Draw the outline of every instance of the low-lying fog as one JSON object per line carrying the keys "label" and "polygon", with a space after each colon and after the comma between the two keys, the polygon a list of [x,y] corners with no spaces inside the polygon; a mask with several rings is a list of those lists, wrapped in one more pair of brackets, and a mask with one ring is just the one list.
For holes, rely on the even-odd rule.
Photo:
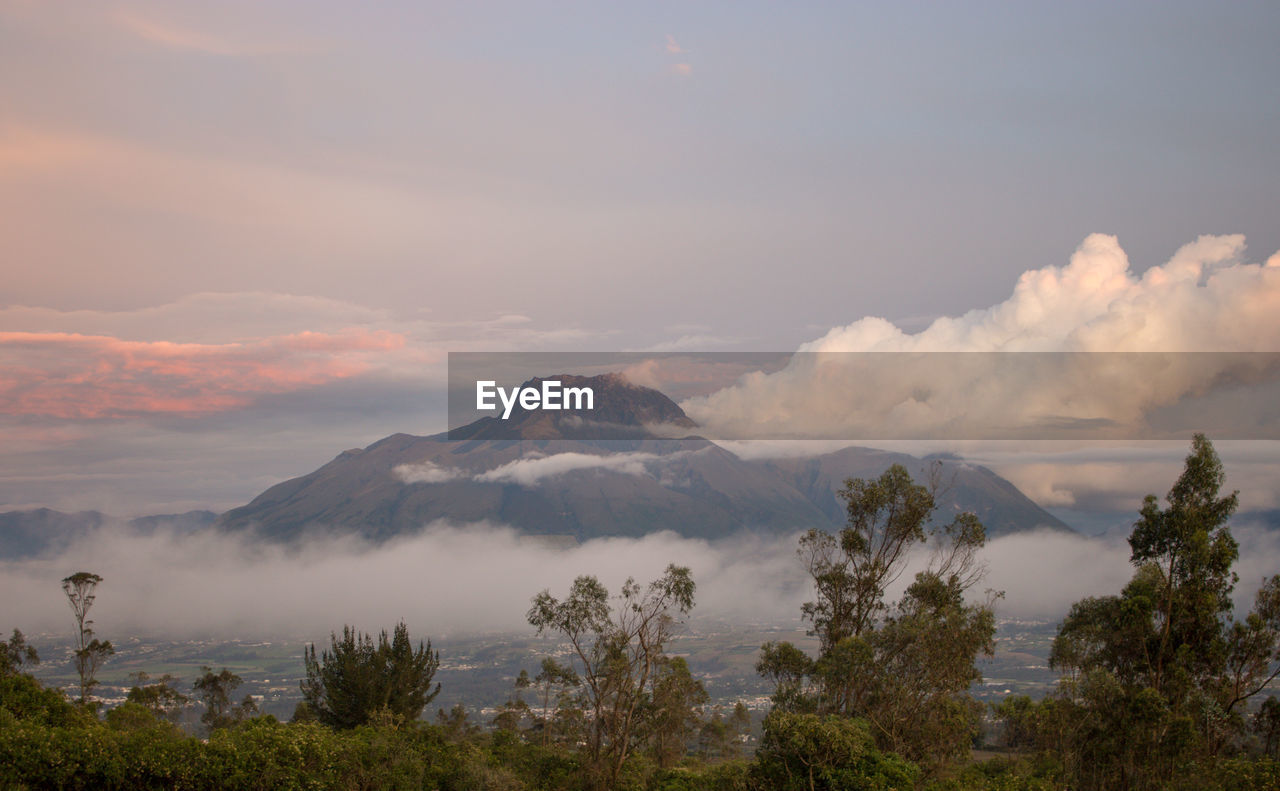
{"label": "low-lying fog", "polygon": [[[644,583],[659,576],[669,562],[690,566],[697,585],[695,617],[737,623],[799,625],[799,608],[812,593],[796,551],[796,538],[746,534],[712,543],[663,532],[635,539],[596,539],[565,550],[493,525],[433,525],[419,534],[374,547],[351,538],[329,537],[295,548],[252,542],[244,536],[208,530],[193,534],[161,530],[150,534],[104,527],[56,557],[0,563],[0,630],[20,629],[29,634],[72,631],[72,617],[59,580],[80,570],[103,576],[91,614],[99,637],[116,640],[131,635],[176,639],[304,636],[318,640],[347,623],[374,632],[405,619],[413,635],[436,637],[499,631],[530,632],[524,618],[531,596],[545,588],[562,596],[577,575],[595,574],[614,592],[628,575]],[[1079,597],[1117,593],[1131,575],[1127,544],[1118,536],[1090,538],[1054,532],[1032,532],[993,539],[982,552],[990,573],[975,593],[987,588],[1006,592],[996,606],[999,616],[1058,620]],[[1247,608],[1264,576],[1280,571],[1280,532],[1237,527],[1233,531],[1241,545],[1236,603]],[[891,593],[896,596],[914,573],[908,568]],[[921,551],[913,561],[923,565],[928,555]]]}

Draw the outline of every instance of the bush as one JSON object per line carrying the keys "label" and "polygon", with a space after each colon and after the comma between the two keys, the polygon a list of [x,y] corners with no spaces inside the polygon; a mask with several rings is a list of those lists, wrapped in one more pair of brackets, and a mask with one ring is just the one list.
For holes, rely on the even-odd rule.
{"label": "bush", "polygon": [[756,777],[763,788],[808,791],[820,789],[871,789],[881,791],[914,789],[920,773],[919,768],[895,755],[885,755],[876,748],[867,723],[863,720],[831,715],[801,714],[774,710],[764,721],[764,736],[757,754]]}

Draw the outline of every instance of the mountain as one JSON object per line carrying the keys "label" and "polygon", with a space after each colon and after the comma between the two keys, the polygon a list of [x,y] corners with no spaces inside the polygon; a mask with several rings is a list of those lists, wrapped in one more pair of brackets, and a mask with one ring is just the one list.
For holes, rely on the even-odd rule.
{"label": "mountain", "polygon": [[9,559],[29,558],[61,551],[77,540],[104,524],[109,518],[97,511],[86,511],[69,514],[45,508],[0,513],[0,558]]}
{"label": "mountain", "polygon": [[[834,530],[844,524],[843,504],[835,494],[846,477],[876,477],[892,463],[904,463],[920,481],[926,479],[933,461],[865,448],[852,448],[805,459],[744,460],[709,441],[692,435],[677,439],[658,437],[650,427],[661,423],[663,434],[696,430],[696,424],[662,392],[629,383],[620,376],[581,377],[560,375],[563,385],[595,387],[598,411],[582,412],[514,411],[507,422],[489,416],[447,434],[424,437],[396,433],[363,449],[348,450],[314,472],[270,488],[245,506],[224,513],[217,524],[226,529],[251,529],[276,540],[294,540],[321,530],[355,533],[379,541],[419,529],[437,519],[459,524],[484,521],[509,525],[529,534],[567,536],[580,541],[599,536],[635,536],[666,529],[688,536],[715,539],[743,529],[784,533],[811,528]],[[1070,530],[992,471],[954,459],[939,460],[937,474],[943,487],[938,514],[975,510],[993,535],[1041,527]],[[523,385],[538,387],[540,377]]]}
{"label": "mountain", "polygon": [[941,519],[949,513],[974,512],[983,523],[989,538],[1039,527],[1070,531],[1070,527],[1038,506],[1007,480],[985,467],[951,457],[917,457],[906,454],[859,447],[850,447],[815,457],[774,459],[756,462],[800,491],[834,523],[841,524],[845,521],[845,503],[837,495],[846,478],[876,478],[893,464],[902,464],[918,483],[928,483],[932,477],[936,480],[938,508],[934,518]]}
{"label": "mountain", "polygon": [[[270,540],[295,541],[326,532],[355,534],[377,542],[416,531],[440,519],[456,525],[483,522],[513,526],[525,533],[578,542],[601,536],[638,536],[665,529],[689,536],[715,540],[743,529],[783,534],[810,528],[836,530],[845,523],[844,504],[837,495],[846,477],[877,477],[892,463],[904,464],[918,481],[937,480],[940,522],[959,510],[977,512],[992,537],[1038,527],[1070,530],[989,469],[954,458],[927,458],[858,447],[802,458],[744,459],[694,434],[698,428],[670,398],[655,390],[634,385],[617,375],[585,377],[557,375],[564,387],[592,386],[597,397],[595,410],[549,412],[514,409],[506,422],[489,416],[447,434],[423,437],[396,433],[362,449],[347,450],[312,473],[273,486],[245,505],[218,516],[208,511],[120,520],[92,511],[70,514],[44,509],[0,513],[0,560],[52,555],[97,529],[124,526],[135,531],[223,529],[251,531]],[[538,388],[542,378],[524,383]]]}

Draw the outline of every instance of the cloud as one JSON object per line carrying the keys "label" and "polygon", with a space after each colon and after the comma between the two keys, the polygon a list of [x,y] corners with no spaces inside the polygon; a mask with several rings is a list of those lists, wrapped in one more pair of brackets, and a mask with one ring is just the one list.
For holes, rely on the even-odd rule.
{"label": "cloud", "polygon": [[[379,630],[404,617],[415,635],[434,636],[500,631],[530,633],[524,618],[531,596],[545,588],[561,596],[577,575],[596,575],[613,592],[630,575],[643,582],[658,577],[669,562],[690,566],[697,587],[694,617],[740,624],[800,625],[800,605],[814,594],[795,551],[797,536],[767,536],[745,533],[714,542],[683,538],[665,531],[638,538],[601,538],[564,550],[493,524],[437,525],[378,547],[346,536],[320,537],[294,548],[256,543],[239,534],[158,530],[147,534],[116,527],[101,528],[57,556],[0,565],[0,623],[31,633],[65,632],[70,622],[59,579],[85,568],[104,576],[93,612],[98,634],[107,639],[133,635],[170,638],[262,637],[322,639],[343,624]],[[983,586],[1007,593],[996,605],[997,615],[1058,620],[1081,597],[1117,594],[1133,573],[1122,538],[1096,539],[1037,531],[993,540],[982,552],[990,573]],[[1280,533],[1237,530],[1241,551],[1236,606],[1248,607],[1264,575],[1274,573],[1280,550]],[[919,552],[889,597],[897,597],[926,557]]]}
{"label": "cloud", "polygon": [[[1033,500],[1045,507],[1064,507],[1082,511],[1111,512],[1131,523],[1147,493],[1163,496],[1182,471],[1188,447],[1186,442],[1159,442],[1124,448],[1102,443],[1094,447],[1048,450],[973,447],[965,457],[992,468]],[[1280,444],[1270,440],[1216,441],[1215,447],[1224,463],[1227,490],[1238,490],[1241,511],[1280,508],[1280,492],[1274,484],[1280,477]]]}
{"label": "cloud", "polygon": [[1270,360],[1243,360],[1226,355],[1135,356],[966,354],[878,357],[874,353],[965,352],[1280,352],[1280,255],[1262,265],[1245,263],[1243,236],[1205,236],[1179,250],[1168,263],[1135,276],[1116,238],[1095,233],[1087,238],[1066,265],[1025,271],[1007,300],[990,308],[938,319],[918,333],[907,334],[883,318],[866,317],[800,347],[801,353],[781,372],[750,374],[715,394],[686,400],[681,407],[714,436],[737,437],[783,436],[844,437],[996,436],[1025,429],[1068,432],[1082,428],[1126,437],[1155,413],[1194,426],[1204,414],[1180,414],[1183,399],[1209,397],[1204,408],[1233,415],[1236,405],[1224,384],[1274,382],[1278,374]]}
{"label": "cloud", "polygon": [[641,452],[625,452],[602,454],[567,452],[544,455],[533,455],[507,462],[487,471],[473,473],[441,466],[431,462],[397,465],[392,471],[395,477],[406,484],[428,483],[433,484],[464,478],[480,483],[515,484],[526,487],[534,487],[551,478],[572,473],[597,470],[636,476],[654,475],[657,467],[690,454],[685,451],[661,455]]}
{"label": "cloud", "polygon": [[445,427],[446,360],[448,351],[556,348],[609,334],[547,324],[501,308],[469,319],[439,319],[426,309],[407,312],[372,307],[355,301],[268,291],[198,293],[129,309],[64,310],[16,304],[0,308],[0,390],[0,507],[48,506],[62,510],[98,509],[117,514],[171,513],[198,507],[219,510],[240,505],[272,485],[325,463],[341,448],[360,447],[395,432],[433,433]]}
{"label": "cloud", "polygon": [[421,483],[442,483],[461,477],[463,473],[458,470],[442,467],[430,462],[424,462],[416,464],[404,464],[394,467],[392,471],[395,476],[404,483],[408,484]]}
{"label": "cloud", "polygon": [[623,474],[640,476],[649,474],[649,467],[654,464],[667,462],[685,453],[661,455],[640,452],[618,453],[603,455],[568,452],[536,458],[517,459],[473,477],[478,482],[514,483],[527,487],[533,487],[546,478],[586,470],[605,470]]}
{"label": "cloud", "polygon": [[667,34],[666,38],[665,51],[670,54],[684,54],[686,51],[679,46],[673,35]]}
{"label": "cloud", "polygon": [[197,414],[242,408],[259,395],[293,391],[363,374],[372,368],[371,357],[403,348],[404,337],[393,333],[354,330],[340,334],[303,332],[246,343],[206,344],[128,341],[108,336],[59,333],[0,332],[0,369],[0,414],[80,419],[112,418],[149,413]]}
{"label": "cloud", "polygon": [[671,68],[671,72],[676,75],[681,76],[687,76],[691,75],[693,70],[691,64],[685,62],[674,64]]}
{"label": "cloud", "polygon": [[697,615],[751,622],[792,621],[807,591],[791,538],[765,538],[748,535],[713,544],[663,532],[636,539],[597,539],[569,549],[558,549],[500,526],[487,524],[447,525],[429,525],[422,533],[376,547],[347,537],[319,537],[296,549],[264,544],[216,531],[140,533],[121,528],[103,528],[56,557],[0,564],[0,621],[32,633],[64,631],[68,612],[58,581],[76,569],[90,569],[104,577],[93,612],[97,630],[105,639],[125,634],[179,637],[305,635],[318,640],[345,623],[376,630],[404,617],[414,634],[530,632],[524,618],[531,596],[546,588],[561,596],[577,575],[593,574],[615,592],[625,579],[652,580],[671,562],[691,566],[697,586]]}
{"label": "cloud", "polygon": [[36,415],[69,419],[115,418],[148,414],[207,414],[242,409],[261,395],[287,393],[346,379],[377,377],[419,382],[424,389],[442,383],[448,351],[562,344],[584,336],[577,328],[542,328],[526,316],[500,312],[492,318],[461,321],[438,321],[323,297],[265,292],[207,293],[190,294],[170,302],[127,310],[63,310],[19,305],[0,307],[0,415]]}

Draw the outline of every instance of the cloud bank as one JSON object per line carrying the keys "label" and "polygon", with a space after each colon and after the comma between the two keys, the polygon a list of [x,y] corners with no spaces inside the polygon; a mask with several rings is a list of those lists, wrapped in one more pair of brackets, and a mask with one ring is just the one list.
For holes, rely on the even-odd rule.
{"label": "cloud bank", "polygon": [[942,436],[999,437],[1002,430],[1115,426],[1119,436],[1127,436],[1158,412],[1177,425],[1198,423],[1205,413],[1179,413],[1184,399],[1207,397],[1205,409],[1231,414],[1240,396],[1229,385],[1273,383],[1280,374],[1270,358],[1249,361],[1233,355],[1073,355],[955,354],[913,358],[906,354],[884,357],[868,371],[870,356],[839,353],[1030,352],[1280,352],[1280,253],[1261,265],[1244,261],[1244,236],[1205,236],[1181,248],[1170,261],[1136,276],[1115,237],[1095,233],[1087,238],[1066,265],[1025,271],[1008,300],[989,308],[938,319],[919,333],[907,334],[885,319],[870,317],[836,329],[799,348],[802,353],[780,372],[747,374],[731,387],[681,403],[686,412],[715,436],[906,437]]}
{"label": "cloud bank", "polygon": [[[743,534],[712,543],[663,532],[639,538],[599,538],[568,549],[557,549],[501,526],[433,524],[418,534],[375,547],[348,537],[327,537],[294,549],[254,543],[241,536],[209,531],[193,534],[161,530],[147,534],[105,527],[56,557],[0,564],[0,629],[19,628],[30,634],[69,632],[72,623],[58,581],[77,570],[92,570],[104,577],[93,612],[99,635],[112,639],[132,635],[159,637],[302,637],[320,639],[346,622],[367,630],[384,628],[404,617],[415,635],[456,635],[499,631],[528,632],[524,617],[531,596],[544,588],[562,596],[577,575],[594,574],[614,592],[628,575],[644,581],[658,577],[669,562],[690,566],[697,586],[695,617],[740,624],[799,625],[799,607],[813,595],[796,552],[796,536]],[[1006,591],[996,606],[1000,616],[1059,620],[1080,597],[1116,594],[1133,574],[1123,537],[1088,538],[1057,533],[1033,532],[997,538],[982,552],[990,572],[983,587]],[[1241,549],[1236,604],[1248,607],[1263,576],[1279,571],[1280,533],[1237,528]],[[889,596],[897,597],[927,556],[920,551]]]}

